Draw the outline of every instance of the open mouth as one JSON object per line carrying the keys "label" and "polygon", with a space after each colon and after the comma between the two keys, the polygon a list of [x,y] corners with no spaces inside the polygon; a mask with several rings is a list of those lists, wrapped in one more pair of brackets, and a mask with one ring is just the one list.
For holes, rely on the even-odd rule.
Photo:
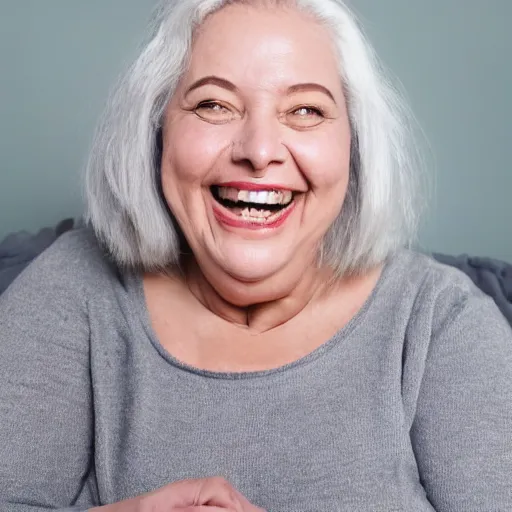
{"label": "open mouth", "polygon": [[232,187],[216,186],[212,186],[211,191],[214,198],[217,202],[234,215],[240,218],[241,221],[261,225],[270,225],[276,223],[292,205],[295,195],[291,190],[243,190]]}

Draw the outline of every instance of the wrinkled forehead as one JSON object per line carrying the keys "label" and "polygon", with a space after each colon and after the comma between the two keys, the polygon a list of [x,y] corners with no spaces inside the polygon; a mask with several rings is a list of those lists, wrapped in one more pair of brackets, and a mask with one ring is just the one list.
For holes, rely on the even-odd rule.
{"label": "wrinkled forehead", "polygon": [[339,59],[331,32],[311,14],[297,9],[291,1],[279,2],[269,0],[265,2],[238,2],[228,5],[208,16],[199,28],[195,31],[190,54],[183,78],[183,82],[191,82],[210,75],[221,76],[240,86],[270,89],[292,85],[296,83],[317,82],[342,94],[341,88]]}

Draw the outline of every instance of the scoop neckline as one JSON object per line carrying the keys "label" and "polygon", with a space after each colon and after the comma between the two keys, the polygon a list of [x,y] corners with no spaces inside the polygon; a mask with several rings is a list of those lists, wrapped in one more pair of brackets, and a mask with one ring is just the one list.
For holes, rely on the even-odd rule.
{"label": "scoop neckline", "polygon": [[385,259],[382,271],[373,289],[359,310],[347,323],[332,336],[312,351],[298,359],[284,365],[269,369],[245,372],[220,372],[199,368],[184,362],[172,355],[160,342],[152,326],[143,286],[143,277],[141,272],[128,272],[125,276],[128,286],[134,295],[135,309],[138,313],[138,318],[152,346],[165,361],[178,369],[187,373],[206,378],[230,381],[267,378],[287,374],[294,370],[308,366],[335,347],[349,336],[358,325],[360,325],[376,300],[377,296],[387,280],[392,264],[396,257],[396,252]]}

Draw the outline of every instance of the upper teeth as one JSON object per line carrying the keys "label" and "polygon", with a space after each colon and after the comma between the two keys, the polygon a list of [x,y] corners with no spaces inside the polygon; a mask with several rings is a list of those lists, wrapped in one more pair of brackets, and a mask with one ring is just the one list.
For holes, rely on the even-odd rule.
{"label": "upper teeth", "polygon": [[241,190],[230,187],[218,187],[219,198],[226,199],[233,201],[241,201],[249,203],[266,204],[281,204],[285,205],[291,202],[293,195],[292,191],[287,190],[271,191],[267,190],[255,191]]}

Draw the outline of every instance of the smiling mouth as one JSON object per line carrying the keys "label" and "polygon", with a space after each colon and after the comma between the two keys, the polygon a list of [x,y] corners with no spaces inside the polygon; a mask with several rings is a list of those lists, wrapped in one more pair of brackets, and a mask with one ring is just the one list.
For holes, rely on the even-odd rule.
{"label": "smiling mouth", "polygon": [[212,186],[211,189],[212,194],[217,203],[234,215],[238,217],[243,221],[260,225],[270,225],[276,223],[292,205],[296,194],[290,190],[243,190],[232,187]]}

